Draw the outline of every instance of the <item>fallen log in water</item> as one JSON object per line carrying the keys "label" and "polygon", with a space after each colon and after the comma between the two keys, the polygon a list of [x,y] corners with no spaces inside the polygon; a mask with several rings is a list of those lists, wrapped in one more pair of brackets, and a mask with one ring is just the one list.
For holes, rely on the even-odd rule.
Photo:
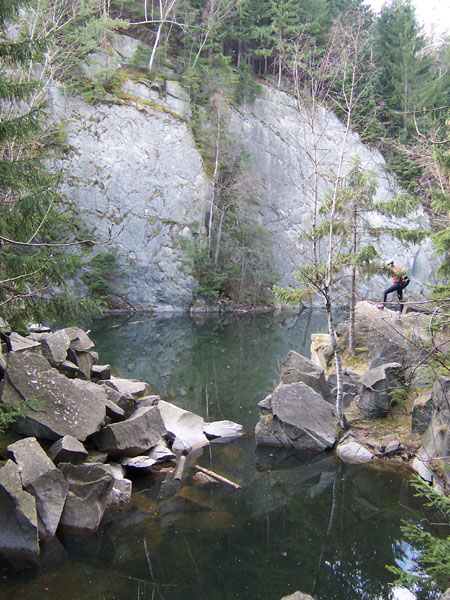
{"label": "fallen log in water", "polygon": [[233,487],[236,489],[240,489],[241,487],[240,485],[216,473],[201,466],[197,464],[193,466],[195,467],[194,468],[203,473],[215,479]]}

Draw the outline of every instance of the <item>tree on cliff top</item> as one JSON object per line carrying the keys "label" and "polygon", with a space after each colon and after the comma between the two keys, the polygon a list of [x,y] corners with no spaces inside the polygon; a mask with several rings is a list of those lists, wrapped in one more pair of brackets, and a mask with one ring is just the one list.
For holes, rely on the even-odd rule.
{"label": "tree on cliff top", "polygon": [[65,245],[73,245],[74,232],[73,215],[58,209],[58,198],[54,192],[56,180],[43,165],[53,138],[53,132],[46,127],[43,103],[39,101],[39,84],[29,80],[27,70],[31,61],[42,53],[49,41],[48,37],[33,39],[11,39],[7,32],[7,21],[18,17],[20,9],[28,4],[21,0],[0,0],[0,307],[1,315],[13,326],[23,326],[26,322],[73,317],[82,309],[94,309],[92,301],[75,302],[66,283],[67,278],[74,275],[82,262],[81,256],[74,252],[67,253]]}

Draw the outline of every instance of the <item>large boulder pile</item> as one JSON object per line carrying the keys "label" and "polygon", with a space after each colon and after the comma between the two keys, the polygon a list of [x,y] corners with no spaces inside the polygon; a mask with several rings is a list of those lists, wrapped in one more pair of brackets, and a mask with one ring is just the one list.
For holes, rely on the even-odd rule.
{"label": "large boulder pile", "polygon": [[[343,404],[346,409],[351,404],[355,415],[368,421],[386,418],[397,400],[413,385],[419,396],[413,407],[410,432],[415,445],[422,436],[422,446],[412,463],[413,468],[430,482],[450,484],[450,434],[450,378],[437,377],[431,386],[425,363],[427,345],[430,341],[429,318],[424,314],[406,311],[403,315],[388,309],[381,310],[373,303],[363,301],[356,305],[355,339],[357,351],[368,364],[363,374],[346,369],[343,373]],[[259,403],[260,415],[255,431],[256,442],[260,445],[279,446],[301,450],[327,451],[336,445],[336,454],[346,463],[359,463],[383,457],[411,460],[411,453],[395,436],[385,436],[379,439],[367,436],[363,439],[356,430],[341,436],[338,445],[337,422],[334,408],[337,386],[336,372],[325,374],[330,364],[330,338],[325,334],[320,334],[320,340],[315,336],[312,341],[311,360],[291,350],[282,362],[279,384],[272,393]],[[344,350],[346,340],[344,335],[338,342]]]}
{"label": "large boulder pile", "polygon": [[109,365],[97,365],[97,355],[87,334],[79,328],[68,328],[57,331],[38,331],[24,337],[14,332],[1,332],[0,373],[0,401],[4,410],[18,415],[12,426],[17,440],[7,446],[5,460],[0,467],[0,553],[17,567],[28,566],[38,561],[42,544],[54,539],[60,530],[88,533],[96,532],[105,515],[128,503],[132,496],[132,473],[154,473],[165,464],[175,471],[176,460],[218,438],[230,440],[244,433],[240,425],[227,421],[207,423],[201,417],[162,400],[152,393],[147,383],[112,376]]}

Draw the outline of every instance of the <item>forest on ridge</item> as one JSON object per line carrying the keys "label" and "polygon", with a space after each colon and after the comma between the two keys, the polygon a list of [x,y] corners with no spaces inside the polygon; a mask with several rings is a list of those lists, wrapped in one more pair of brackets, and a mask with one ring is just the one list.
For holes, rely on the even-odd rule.
{"label": "forest on ridge", "polygon": [[[308,106],[324,106],[337,115],[348,131],[357,131],[364,142],[382,153],[405,192],[388,207],[376,208],[394,217],[407,215],[417,206],[423,207],[431,222],[431,237],[442,262],[439,285],[433,290],[437,297],[446,299],[450,264],[448,260],[450,146],[449,141],[450,48],[447,40],[429,40],[417,23],[414,8],[408,0],[391,0],[377,16],[359,0],[29,0],[0,0],[1,188],[0,214],[1,308],[11,323],[27,320],[72,319],[82,311],[90,312],[108,303],[108,288],[120,269],[108,251],[106,240],[94,240],[72,211],[60,210],[57,191],[59,174],[48,172],[46,158],[67,151],[63,128],[49,123],[45,97],[50,87],[57,84],[95,104],[121,88],[121,73],[108,60],[117,32],[142,41],[132,62],[138,77],[177,79],[189,93],[193,109],[192,129],[215,191],[205,245],[186,248],[202,296],[217,298],[224,293],[241,302],[268,302],[259,292],[274,283],[267,257],[266,231],[238,215],[244,198],[252,195],[245,155],[233,156],[233,142],[226,133],[226,103],[237,107],[256,98],[261,82],[289,92]],[[368,199],[374,195],[356,164],[354,172],[336,174],[335,210],[352,185],[359,195],[363,185]],[[67,282],[83,265],[89,296],[74,299]],[[334,270],[358,260],[379,269],[374,256],[367,251],[347,254],[347,262],[335,260]],[[93,51],[104,56],[104,70],[90,77],[85,67]],[[417,229],[397,231],[399,238],[417,243],[426,233]],[[241,257],[232,256],[231,245],[247,240]],[[105,251],[93,258],[88,249],[101,241]],[[239,261],[245,260],[253,276],[242,277]],[[312,237],[314,243],[323,233],[318,230]],[[318,199],[326,207],[327,199]]]}

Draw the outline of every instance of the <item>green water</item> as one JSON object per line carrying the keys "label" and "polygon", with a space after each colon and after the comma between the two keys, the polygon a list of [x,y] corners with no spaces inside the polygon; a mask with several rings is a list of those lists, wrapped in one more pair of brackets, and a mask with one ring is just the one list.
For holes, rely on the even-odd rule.
{"label": "green water", "polygon": [[310,334],[326,330],[325,315],[320,312],[305,312],[300,315],[278,317],[263,315],[194,320],[187,316],[138,317],[106,319],[88,324],[102,363],[110,363],[115,375],[145,380],[159,396],[204,416],[206,420],[229,419],[243,424],[248,434],[234,443],[210,445],[194,461],[242,485],[238,491],[227,485],[199,485],[192,467],[186,480],[177,487],[160,477],[141,476],[135,479],[132,503],[108,521],[94,537],[76,537],[60,533],[67,557],[59,564],[54,564],[59,551],[53,550],[53,558],[44,556],[40,570],[24,573],[0,572],[0,598],[6,600],[154,600],[263,600],[276,600],[297,590],[312,594],[318,600],[352,600],[407,599],[415,597],[389,586],[392,576],[385,568],[386,564],[413,565],[414,551],[401,536],[401,519],[421,520],[423,509],[408,485],[409,471],[384,464],[353,467],[344,465],[331,454],[308,456],[254,446],[253,431],[258,418],[257,402],[270,392],[277,378],[281,361],[291,348],[309,356]]}

